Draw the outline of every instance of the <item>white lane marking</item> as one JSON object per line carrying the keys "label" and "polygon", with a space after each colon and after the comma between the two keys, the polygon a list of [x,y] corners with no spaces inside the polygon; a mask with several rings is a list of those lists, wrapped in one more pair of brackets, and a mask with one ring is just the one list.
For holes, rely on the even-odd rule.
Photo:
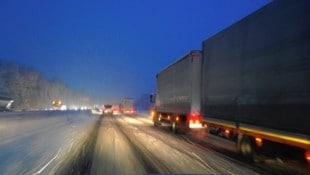
{"label": "white lane marking", "polygon": [[181,135],[181,137],[182,137],[189,143],[193,145],[194,145],[194,144],[190,139],[185,136]]}
{"label": "white lane marking", "polygon": [[193,152],[190,153],[197,158],[203,165],[210,169],[214,172],[215,172],[217,171],[213,168],[207,163],[199,156],[195,153]]}
{"label": "white lane marking", "polygon": [[41,174],[44,170],[46,168],[50,165],[49,164],[53,163],[51,162],[53,161],[57,158],[60,152],[60,149],[59,149],[56,155],[46,164],[37,172],[33,174],[36,175]]}
{"label": "white lane marking", "polygon": [[[195,156],[198,160],[199,158],[199,161],[207,167],[211,169],[211,170],[215,172],[217,171],[213,168],[199,156],[195,153],[193,152],[190,153]],[[222,166],[221,165],[221,169],[225,170],[226,172],[224,173],[229,173],[230,175],[234,175],[234,173],[230,171],[226,168]]]}
{"label": "white lane marking", "polygon": [[67,151],[69,153],[70,153],[73,146],[73,142],[75,141],[71,140],[69,148]]}

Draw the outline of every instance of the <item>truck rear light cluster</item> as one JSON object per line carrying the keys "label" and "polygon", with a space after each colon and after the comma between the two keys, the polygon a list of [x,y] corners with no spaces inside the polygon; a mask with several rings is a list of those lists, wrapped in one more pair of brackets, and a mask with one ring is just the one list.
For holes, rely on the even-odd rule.
{"label": "truck rear light cluster", "polygon": [[201,116],[198,114],[191,114],[189,115],[187,121],[188,119],[189,123],[193,122],[194,123],[199,122],[200,124],[201,120]]}
{"label": "truck rear light cluster", "polygon": [[202,124],[200,123],[190,123],[189,126],[189,128],[202,128]]}
{"label": "truck rear light cluster", "polygon": [[263,140],[260,138],[256,137],[255,140],[256,144],[258,147],[262,147],[263,145]]}
{"label": "truck rear light cluster", "polygon": [[159,114],[158,121],[161,121],[162,116],[163,115]]}
{"label": "truck rear light cluster", "polygon": [[224,137],[229,138],[231,131],[229,129],[225,129],[225,133],[224,131],[225,135],[226,136]]}
{"label": "truck rear light cluster", "polygon": [[305,158],[310,165],[310,150],[306,150],[305,153]]}
{"label": "truck rear light cluster", "polygon": [[188,123],[193,124],[199,124],[201,122],[198,120],[190,120],[190,122]]}
{"label": "truck rear light cluster", "polygon": [[155,115],[155,111],[153,110],[151,110],[151,113],[150,113],[153,118]]}
{"label": "truck rear light cluster", "polygon": [[189,128],[202,128],[201,117],[200,115],[189,115],[188,120],[189,124]]}

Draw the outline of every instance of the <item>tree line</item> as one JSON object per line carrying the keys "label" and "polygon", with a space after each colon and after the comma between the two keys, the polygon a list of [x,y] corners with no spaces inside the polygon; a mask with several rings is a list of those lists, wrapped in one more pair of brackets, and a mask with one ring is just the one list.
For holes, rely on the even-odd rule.
{"label": "tree line", "polygon": [[82,92],[75,91],[71,89],[63,82],[57,79],[50,79],[46,78],[43,74],[36,70],[32,68],[12,63],[5,62],[0,60],[0,95],[9,97],[14,100],[13,109],[21,110],[25,109],[28,110],[43,109],[51,107],[51,101],[61,99],[68,107],[73,105],[78,106],[85,105],[89,105],[90,97],[86,94]]}

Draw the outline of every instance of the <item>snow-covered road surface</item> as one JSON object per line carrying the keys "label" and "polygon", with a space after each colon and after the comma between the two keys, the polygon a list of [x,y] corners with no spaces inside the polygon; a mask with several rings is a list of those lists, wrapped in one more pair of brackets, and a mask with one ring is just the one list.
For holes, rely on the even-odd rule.
{"label": "snow-covered road surface", "polygon": [[202,149],[190,143],[180,135],[174,135],[168,132],[153,127],[149,119],[139,117],[123,116],[118,117],[108,116],[103,117],[101,123],[97,140],[93,162],[90,174],[151,174],[172,173],[207,174],[259,174],[249,169],[238,164],[233,162],[217,153],[210,150]]}
{"label": "snow-covered road surface", "polygon": [[38,111],[36,112],[18,112],[0,113],[0,174],[81,174],[85,175],[108,174],[115,174],[119,175],[128,174],[236,174],[293,174],[283,169],[265,167],[266,163],[249,164],[240,160],[236,155],[234,143],[230,141],[205,133],[190,132],[185,135],[173,134],[168,126],[154,127],[150,116],[146,114],[126,115],[120,115],[116,116],[108,115],[101,116],[93,115],[88,111]]}
{"label": "snow-covered road surface", "polygon": [[96,120],[98,120],[98,117],[90,115],[90,112],[54,111],[37,111],[35,112],[23,112],[1,113],[0,116],[0,174],[6,174],[10,175],[15,174],[51,174],[62,166],[60,163],[64,161],[70,155],[84,142],[93,127]]}

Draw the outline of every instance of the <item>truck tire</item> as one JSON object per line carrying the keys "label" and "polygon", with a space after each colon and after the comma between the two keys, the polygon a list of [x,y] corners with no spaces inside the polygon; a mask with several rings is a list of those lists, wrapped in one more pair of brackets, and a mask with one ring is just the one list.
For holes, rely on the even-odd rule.
{"label": "truck tire", "polygon": [[177,134],[178,133],[177,122],[176,121],[172,121],[171,124],[171,129],[173,133]]}
{"label": "truck tire", "polygon": [[161,125],[161,122],[159,121],[158,120],[157,114],[155,117],[154,115],[153,122],[154,126],[157,127]]}
{"label": "truck tire", "polygon": [[185,133],[189,130],[188,129],[186,125],[186,123],[181,123],[179,124],[178,133],[181,134],[187,134]]}
{"label": "truck tire", "polygon": [[171,128],[173,132],[173,133],[178,134],[185,134],[187,130],[186,131],[186,126],[183,124],[179,122],[175,121],[174,121],[172,122],[171,123]]}
{"label": "truck tire", "polygon": [[158,122],[154,121],[153,122],[154,126],[157,127],[158,127]]}
{"label": "truck tire", "polygon": [[156,120],[157,121],[153,121],[154,126],[156,127],[161,126],[161,122]]}
{"label": "truck tire", "polygon": [[238,136],[237,147],[239,152],[242,156],[242,157],[246,162],[253,163],[255,158],[256,153],[255,148],[255,144],[252,138],[248,136],[240,135]]}

